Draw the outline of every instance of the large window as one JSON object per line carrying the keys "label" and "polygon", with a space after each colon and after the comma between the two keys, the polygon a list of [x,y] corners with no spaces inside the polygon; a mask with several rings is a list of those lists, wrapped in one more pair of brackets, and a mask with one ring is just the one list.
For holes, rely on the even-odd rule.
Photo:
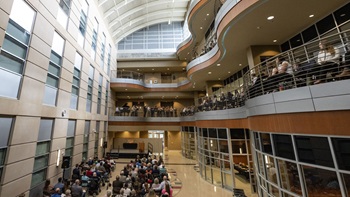
{"label": "large window", "polygon": [[100,62],[100,66],[102,69],[103,71],[104,69],[104,63],[105,51],[105,47],[106,37],[104,33],[103,32],[103,36],[101,44],[101,54],[100,58],[101,56]]}
{"label": "large window", "polygon": [[99,24],[96,18],[95,19],[94,21],[93,19],[93,32],[92,37],[91,52],[91,57],[94,61],[95,60],[96,54],[97,39],[98,35],[98,30]]}
{"label": "large window", "polygon": [[74,120],[69,120],[68,123],[67,136],[66,141],[65,156],[73,156],[74,144],[74,138],[76,127],[76,121]]}
{"label": "large window", "polygon": [[84,161],[88,159],[87,156],[88,158],[88,147],[89,141],[90,125],[90,121],[85,121],[84,134],[83,139],[83,143],[82,160]]}
{"label": "large window", "polygon": [[86,110],[87,112],[91,112],[92,101],[93,89],[93,84],[94,72],[94,68],[91,64],[90,66],[89,72],[88,85],[87,95],[86,104]]}
{"label": "large window", "polygon": [[[33,24],[35,13],[33,9],[26,3],[22,0],[15,0],[13,4],[10,16],[0,54],[0,96],[10,97],[13,98],[17,98],[23,74],[25,62],[27,55],[29,42]],[[23,13],[27,13],[25,17],[23,17]]]}
{"label": "large window", "polygon": [[72,87],[72,91],[70,104],[70,108],[73,109],[78,109],[78,104],[79,94],[80,84],[81,72],[82,56],[78,53],[76,53],[75,58],[74,69]]}
{"label": "large window", "polygon": [[45,88],[44,103],[50,105],[56,105],[56,101],[58,92],[59,82],[61,72],[62,58],[64,47],[64,39],[56,32],[54,32],[53,41],[51,51],[50,60]]}
{"label": "large window", "polygon": [[60,9],[58,9],[57,20],[65,29],[67,27],[68,17],[69,17],[70,9],[71,0],[60,0],[59,7],[60,5]]}
{"label": "large window", "polygon": [[100,125],[100,121],[96,121],[96,126],[95,137],[94,152],[94,157],[98,157],[98,151],[99,139]]}
{"label": "large window", "polygon": [[107,74],[109,77],[110,70],[111,56],[111,45],[109,45],[107,57]]}
{"label": "large window", "polygon": [[89,5],[88,4],[86,1],[83,1],[81,7],[80,19],[79,28],[78,40],[77,39],[78,44],[82,47],[84,47],[85,36],[87,25],[87,17]]}
{"label": "large window", "polygon": [[0,181],[1,179],[3,170],[8,143],[9,137],[11,130],[13,119],[14,118],[6,117],[0,117]]}
{"label": "large window", "polygon": [[54,121],[53,119],[41,119],[40,123],[38,139],[36,150],[34,165],[31,186],[32,188],[38,185],[46,180],[47,169],[48,165],[51,142],[51,139]]}
{"label": "large window", "polygon": [[106,88],[105,103],[105,115],[107,115],[108,109],[108,104],[109,90],[109,82],[110,81],[106,80]]}
{"label": "large window", "polygon": [[102,74],[100,74],[99,79],[98,93],[97,108],[97,114],[100,114],[101,112],[101,108],[102,92],[102,88],[103,78]]}

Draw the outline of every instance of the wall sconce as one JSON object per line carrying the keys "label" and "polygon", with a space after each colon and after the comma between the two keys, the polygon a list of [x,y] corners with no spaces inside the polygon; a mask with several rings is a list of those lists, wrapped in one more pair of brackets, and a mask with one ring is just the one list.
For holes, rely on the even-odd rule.
{"label": "wall sconce", "polygon": [[56,166],[57,168],[59,166],[61,154],[61,150],[59,148],[57,152]]}
{"label": "wall sconce", "polygon": [[103,144],[103,138],[100,138],[100,145],[102,148]]}

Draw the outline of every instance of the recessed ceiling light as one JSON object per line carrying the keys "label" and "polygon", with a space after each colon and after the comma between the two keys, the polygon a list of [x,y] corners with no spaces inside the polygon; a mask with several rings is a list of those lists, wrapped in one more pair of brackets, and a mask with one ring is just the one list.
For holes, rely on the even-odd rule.
{"label": "recessed ceiling light", "polygon": [[347,14],[344,13],[339,16],[342,17],[343,17]]}
{"label": "recessed ceiling light", "polygon": [[274,18],[274,16],[271,16],[267,17],[267,20],[273,20]]}
{"label": "recessed ceiling light", "polygon": [[242,64],[239,64],[239,66],[242,66]]}
{"label": "recessed ceiling light", "polygon": [[187,60],[187,58],[184,59]]}
{"label": "recessed ceiling light", "polygon": [[200,29],[203,29],[201,26]]}
{"label": "recessed ceiling light", "polygon": [[140,69],[137,69],[138,72]]}
{"label": "recessed ceiling light", "polygon": [[209,16],[209,13],[207,13],[207,16]]}
{"label": "recessed ceiling light", "polygon": [[124,89],[127,91],[129,89]]}
{"label": "recessed ceiling light", "polygon": [[169,70],[169,68],[166,69]]}
{"label": "recessed ceiling light", "polygon": [[154,70],[154,68],[151,69]]}
{"label": "recessed ceiling light", "polygon": [[273,40],[274,43],[278,41],[277,40]]}
{"label": "recessed ceiling light", "polygon": [[208,72],[208,74],[212,74],[212,72]]}
{"label": "recessed ceiling light", "polygon": [[315,16],[312,14],[308,16],[311,18]]}
{"label": "recessed ceiling light", "polygon": [[218,78],[218,80],[221,80],[221,78]]}
{"label": "recessed ceiling light", "polygon": [[229,70],[228,73],[231,73]]}
{"label": "recessed ceiling light", "polygon": [[262,27],[258,26],[257,25],[257,29],[260,29]]}
{"label": "recessed ceiling light", "polygon": [[220,66],[222,64],[217,64],[217,66]]}

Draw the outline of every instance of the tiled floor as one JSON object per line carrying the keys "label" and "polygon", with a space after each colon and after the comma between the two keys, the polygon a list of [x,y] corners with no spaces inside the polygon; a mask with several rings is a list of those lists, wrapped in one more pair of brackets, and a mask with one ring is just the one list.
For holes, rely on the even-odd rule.
{"label": "tiled floor", "polygon": [[[196,161],[184,158],[179,151],[166,151],[165,154],[165,162],[166,166],[170,171],[170,177],[172,181],[172,185],[174,188],[174,196],[179,197],[211,197],[215,196],[226,197],[232,197],[232,192],[217,186],[212,185],[201,178],[199,173],[194,170],[194,164],[196,164]],[[255,194],[251,195],[250,189],[250,185],[242,182],[236,178],[236,183],[239,187],[245,190],[246,195],[249,197],[254,196],[258,196]],[[114,178],[120,171],[125,164],[122,164],[122,162],[129,162],[131,159],[120,159],[116,160],[118,163],[112,177],[111,182]],[[100,193],[99,197],[104,197],[106,193],[106,189],[104,187]]]}

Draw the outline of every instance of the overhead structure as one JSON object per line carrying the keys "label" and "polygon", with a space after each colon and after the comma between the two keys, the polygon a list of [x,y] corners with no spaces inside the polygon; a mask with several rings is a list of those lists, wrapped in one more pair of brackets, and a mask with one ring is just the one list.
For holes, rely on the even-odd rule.
{"label": "overhead structure", "polygon": [[107,27],[113,38],[116,44],[122,39],[132,33],[140,29],[156,24],[165,22],[170,23],[174,21],[184,21],[185,19],[188,6],[190,0],[96,0],[100,9],[103,13],[103,16]]}

